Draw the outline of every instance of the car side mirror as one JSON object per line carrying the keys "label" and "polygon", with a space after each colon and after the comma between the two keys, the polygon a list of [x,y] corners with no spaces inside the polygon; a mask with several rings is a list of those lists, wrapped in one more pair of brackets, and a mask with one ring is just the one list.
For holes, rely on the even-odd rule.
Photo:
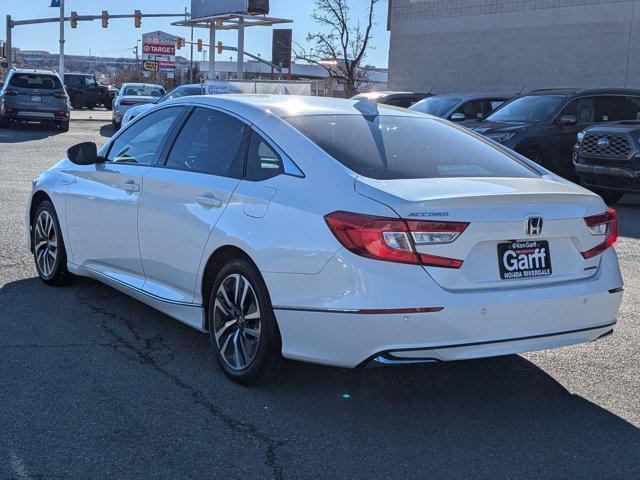
{"label": "car side mirror", "polygon": [[559,121],[560,125],[565,126],[573,126],[577,124],[577,117],[572,115],[566,115],[561,117]]}
{"label": "car side mirror", "polygon": [[451,115],[450,119],[455,122],[460,122],[466,120],[466,115],[462,113],[453,113],[455,114]]}
{"label": "car side mirror", "polygon": [[97,154],[97,145],[93,142],[83,142],[70,147],[67,151],[68,158],[76,165],[92,165],[101,162]]}

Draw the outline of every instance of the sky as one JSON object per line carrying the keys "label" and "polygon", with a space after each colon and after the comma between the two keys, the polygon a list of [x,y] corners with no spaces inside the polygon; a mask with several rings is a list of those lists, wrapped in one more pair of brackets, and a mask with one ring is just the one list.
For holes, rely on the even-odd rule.
{"label": "sky", "polygon": [[[134,29],[133,19],[110,20],[109,29],[102,29],[100,21],[80,22],[77,29],[71,29],[67,22],[66,29],[65,53],[70,54],[103,56],[133,56],[132,50],[144,32],[163,30],[178,36],[189,37],[189,28],[170,26],[172,19],[143,19],[142,29]],[[80,15],[99,15],[103,9],[112,14],[132,14],[136,8],[145,13],[180,13],[190,6],[190,0],[65,0],[67,17],[74,10]],[[319,30],[317,26],[310,18],[314,7],[314,0],[270,0],[270,16],[295,20],[292,25],[294,41],[304,45],[307,32]],[[20,26],[13,29],[14,46],[27,50],[44,50],[54,53],[58,52],[59,24]],[[59,16],[59,9],[49,7],[51,0],[0,0],[0,39],[6,39],[5,15],[12,15],[13,20],[54,17]],[[386,29],[387,0],[382,0],[376,7],[376,25],[373,31],[373,49],[368,53],[367,63],[379,67],[386,67],[388,62],[389,35]],[[267,59],[271,58],[271,27],[253,27],[246,30],[245,39],[245,50]],[[365,23],[368,0],[349,0],[354,21],[360,18]],[[230,46],[237,46],[237,32],[218,32],[217,39]],[[220,60],[228,60],[232,55],[229,51],[215,57]],[[208,44],[208,32],[201,30],[200,37]],[[188,49],[183,49],[181,54],[187,56]],[[202,59],[201,53],[195,58]]]}

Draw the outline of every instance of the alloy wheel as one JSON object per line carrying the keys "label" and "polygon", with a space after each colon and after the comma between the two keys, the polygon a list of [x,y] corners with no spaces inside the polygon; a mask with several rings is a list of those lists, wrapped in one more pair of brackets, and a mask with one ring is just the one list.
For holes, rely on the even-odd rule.
{"label": "alloy wheel", "polygon": [[37,266],[41,274],[45,277],[51,277],[55,269],[58,256],[58,238],[56,231],[53,216],[47,211],[43,209],[37,217],[34,228],[34,252]]}
{"label": "alloy wheel", "polygon": [[261,335],[261,311],[255,290],[250,281],[243,275],[235,273],[227,276],[220,285],[216,293],[213,312],[213,327],[216,344],[221,357],[230,368],[237,371],[243,370],[250,366],[257,354]]}

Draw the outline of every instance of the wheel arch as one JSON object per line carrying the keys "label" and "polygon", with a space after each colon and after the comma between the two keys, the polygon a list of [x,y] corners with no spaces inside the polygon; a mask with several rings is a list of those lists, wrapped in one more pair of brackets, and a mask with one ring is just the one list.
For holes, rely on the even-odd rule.
{"label": "wheel arch", "polygon": [[[200,292],[202,296],[202,303],[205,314],[204,317],[204,330],[208,331],[208,317],[209,297],[208,293],[214,282],[216,275],[228,260],[234,258],[242,258],[246,260],[254,266],[262,279],[263,283],[266,283],[257,265],[246,251],[239,247],[234,245],[227,244],[219,247],[212,253],[209,256],[205,265],[200,286]],[[269,296],[268,288],[267,293]]]}
{"label": "wheel arch", "polygon": [[31,201],[29,209],[29,247],[32,252],[33,250],[33,246],[31,240],[31,229],[32,229],[36,211],[40,204],[45,201],[49,201],[53,206],[53,201],[47,192],[43,190],[38,190],[31,195]]}

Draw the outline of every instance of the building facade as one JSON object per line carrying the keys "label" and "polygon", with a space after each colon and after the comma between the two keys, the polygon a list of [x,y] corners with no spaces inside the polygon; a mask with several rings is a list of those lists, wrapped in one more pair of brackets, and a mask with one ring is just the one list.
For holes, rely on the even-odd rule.
{"label": "building facade", "polygon": [[418,91],[453,92],[492,92],[507,94],[539,88],[566,87],[621,87],[640,88],[640,0],[389,0],[389,26],[391,33],[389,61],[389,88]]}

